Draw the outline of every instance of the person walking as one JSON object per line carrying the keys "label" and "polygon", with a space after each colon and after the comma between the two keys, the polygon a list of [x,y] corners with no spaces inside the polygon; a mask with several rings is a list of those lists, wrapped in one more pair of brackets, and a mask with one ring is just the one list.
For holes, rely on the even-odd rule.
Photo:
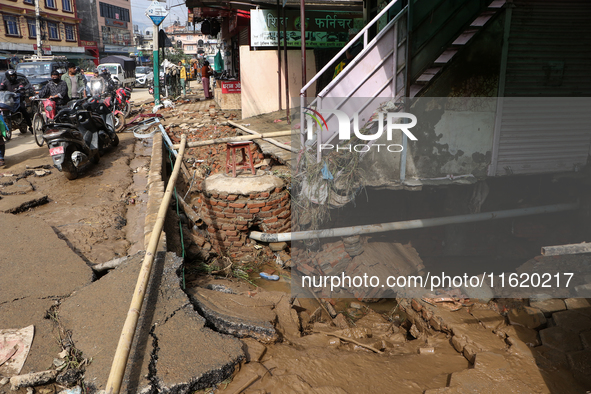
{"label": "person walking", "polygon": [[186,78],[187,80],[186,70],[184,66],[180,60],[178,63],[178,64],[181,69],[180,70],[180,83],[182,91],[183,97],[186,97]]}
{"label": "person walking", "polygon": [[81,74],[77,73],[77,68],[75,64],[69,62],[68,67],[68,72],[64,74],[61,78],[66,84],[68,88],[68,96],[72,99],[76,99],[86,97],[86,80]]}
{"label": "person walking", "polygon": [[209,99],[211,98],[209,92],[209,78],[212,74],[212,71],[207,60],[206,62],[205,60],[204,65],[201,69],[202,82],[204,93],[205,99]]}

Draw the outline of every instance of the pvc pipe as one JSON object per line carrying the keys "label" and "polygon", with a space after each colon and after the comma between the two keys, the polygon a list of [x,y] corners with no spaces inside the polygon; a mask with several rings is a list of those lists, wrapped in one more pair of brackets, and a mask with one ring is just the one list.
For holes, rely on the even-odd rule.
{"label": "pvc pipe", "polygon": [[170,178],[159,209],[157,219],[153,230],[151,234],[150,239],[138,278],[128,313],[125,321],[114,357],[108,380],[105,389],[106,394],[119,394],[123,378],[137,324],[150,277],[151,270],[159,240],[171,199],[177,178],[180,170],[185,148],[186,137],[183,133],[181,140],[180,149]]}
{"label": "pvc pipe", "polygon": [[275,234],[256,232],[250,232],[249,237],[258,241],[267,242],[285,242],[310,239],[340,237],[364,234],[376,233],[399,230],[404,230],[473,222],[509,218],[537,214],[560,212],[579,208],[579,202],[574,203],[567,203],[500,211],[436,218],[422,219],[367,225],[310,231],[287,233],[275,233]]}

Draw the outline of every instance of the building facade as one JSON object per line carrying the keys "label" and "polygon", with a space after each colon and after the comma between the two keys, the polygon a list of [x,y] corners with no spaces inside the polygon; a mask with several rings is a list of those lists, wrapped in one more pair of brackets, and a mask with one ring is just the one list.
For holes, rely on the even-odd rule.
{"label": "building facade", "polygon": [[[83,57],[84,49],[80,47],[79,24],[81,20],[77,15],[77,6],[75,0],[40,0],[41,29],[42,47],[45,55],[65,55],[71,58]],[[37,39],[35,7],[34,0],[3,0],[0,4],[0,16],[2,20],[0,27],[0,51],[24,55],[37,53]]]}
{"label": "building facade", "polygon": [[96,49],[101,57],[108,55],[123,55],[127,56],[131,53],[135,53],[135,46],[131,10],[131,4],[129,0],[76,0],[80,16],[83,21],[80,28],[81,39],[87,44],[84,49],[91,52]]}

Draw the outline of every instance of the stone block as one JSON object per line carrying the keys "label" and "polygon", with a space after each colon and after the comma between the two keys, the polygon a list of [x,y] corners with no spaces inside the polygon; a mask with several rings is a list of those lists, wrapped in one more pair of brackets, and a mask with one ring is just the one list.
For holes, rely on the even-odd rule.
{"label": "stone block", "polygon": [[587,388],[591,387],[591,350],[581,350],[583,351],[572,352],[567,354],[567,358],[572,371],[575,378],[583,383]]}
{"label": "stone block", "polygon": [[512,337],[523,342],[530,347],[542,345],[537,331],[526,327],[514,325],[510,325],[496,330],[496,333],[501,335],[503,337]]}
{"label": "stone block", "polygon": [[591,303],[588,299],[582,298],[569,298],[564,300],[564,301],[566,305],[567,309],[571,310],[572,309],[590,309],[591,311]]}
{"label": "stone block", "polygon": [[560,327],[551,327],[540,331],[540,335],[543,345],[562,352],[571,352],[584,349],[583,348],[579,335],[571,331],[567,331]]}
{"label": "stone block", "polygon": [[584,315],[577,312],[577,310],[569,310],[565,311],[559,312],[553,314],[552,317],[557,326],[564,328],[565,330],[572,331],[576,333],[579,333],[584,331],[591,330],[591,319]]}
{"label": "stone block", "polygon": [[545,315],[547,318],[551,314],[555,312],[559,312],[567,309],[565,302],[562,299],[551,298],[547,299],[539,299],[530,301],[530,306],[536,308],[540,309]]}
{"label": "stone block", "polygon": [[491,352],[481,352],[476,355],[474,365],[474,369],[506,369],[511,367],[506,357],[500,354],[495,353]]}
{"label": "stone block", "polygon": [[584,347],[588,349],[591,349],[591,331],[586,331],[579,334]]}
{"label": "stone block", "polygon": [[524,307],[520,308],[517,308],[510,310],[507,316],[511,325],[518,325],[533,329],[540,328],[546,324],[546,318],[541,310],[536,308],[528,307]]}

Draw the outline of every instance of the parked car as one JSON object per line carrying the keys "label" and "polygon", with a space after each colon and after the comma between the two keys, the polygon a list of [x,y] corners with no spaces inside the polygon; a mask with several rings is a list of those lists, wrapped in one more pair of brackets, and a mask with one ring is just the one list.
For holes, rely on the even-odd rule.
{"label": "parked car", "polygon": [[25,56],[25,61],[16,65],[17,72],[27,77],[33,88],[36,92],[40,91],[51,78],[51,72],[58,69],[62,69],[63,72],[66,72],[68,63],[65,57],[49,56]]}
{"label": "parked car", "polygon": [[136,82],[135,86],[138,87],[146,87],[152,83],[153,81],[153,72],[151,67],[141,66],[136,68]]}

